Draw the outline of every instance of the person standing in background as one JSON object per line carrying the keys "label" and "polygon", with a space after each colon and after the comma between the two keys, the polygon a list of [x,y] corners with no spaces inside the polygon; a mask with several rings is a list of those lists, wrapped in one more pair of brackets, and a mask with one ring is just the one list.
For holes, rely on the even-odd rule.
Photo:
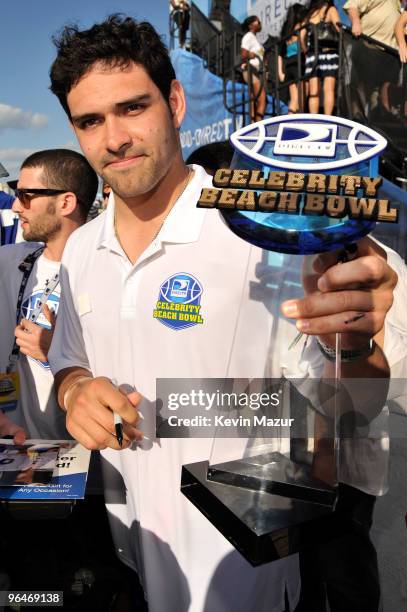
{"label": "person standing in background", "polygon": [[[378,111],[386,116],[390,111],[389,89],[391,84],[396,84],[398,80],[400,67],[396,57],[385,51],[380,46],[375,46],[374,40],[398,50],[398,46],[395,31],[396,24],[400,16],[400,5],[399,0],[348,0],[342,8],[348,13],[352,28],[352,33],[355,39],[352,49],[352,64],[351,85],[355,92],[352,97],[358,102],[354,104],[354,114],[359,113],[362,117],[367,116],[374,110]],[[371,37],[373,41],[357,40],[361,34]]]}
{"label": "person standing in background", "polygon": [[0,249],[0,324],[2,332],[0,343],[0,372],[14,373],[19,377],[20,395],[18,401],[13,403],[7,414],[14,423],[24,428],[29,438],[60,439],[67,437],[63,416],[58,407],[54,393],[53,378],[48,362],[48,351],[51,341],[60,298],[59,272],[61,256],[67,240],[71,233],[84,223],[89,209],[95,197],[98,183],[96,175],[84,157],[76,152],[63,149],[36,152],[23,161],[12,209],[19,217],[25,242],[5,246]]}
{"label": "person standing in background", "polygon": [[[308,80],[309,86],[308,97],[309,113],[319,113],[321,93],[321,84],[323,91],[323,102],[324,114],[332,115],[335,105],[335,90],[339,65],[338,42],[332,42],[332,46],[318,39],[318,26],[324,23],[330,25],[333,33],[337,33],[339,28],[336,24],[340,21],[339,14],[332,0],[311,0],[308,11],[304,19],[304,24],[308,25],[308,32],[304,28],[301,32],[302,46],[306,54],[305,63],[305,76]],[[316,37],[318,41],[318,55],[315,49]]]}
{"label": "person standing in background", "polygon": [[190,18],[190,7],[189,3],[185,0],[170,0],[170,4],[172,9],[171,15],[174,22],[178,26],[179,46],[184,49],[186,39],[186,35],[189,28]]}
{"label": "person standing in background", "polygon": [[[299,92],[300,88],[304,94],[304,84],[302,81],[298,83],[294,82],[298,77],[298,51],[301,43],[300,38],[300,30],[302,26],[306,11],[306,7],[298,3],[296,3],[288,8],[286,19],[281,30],[280,36],[283,40],[280,48],[279,57],[279,77],[282,82],[287,81],[288,83],[289,94],[288,113],[292,114],[300,111],[300,99]],[[303,62],[304,57],[301,53],[301,65]],[[302,101],[305,99],[303,94],[302,96]],[[301,68],[301,75],[303,73]]]}
{"label": "person standing in background", "polygon": [[243,62],[242,67],[244,81],[249,84],[250,102],[250,117],[252,123],[263,119],[266,107],[266,92],[263,83],[264,59],[264,47],[258,40],[256,34],[260,32],[262,28],[260,19],[253,15],[246,18],[242,25],[242,29],[245,33],[241,42],[241,55]]}
{"label": "person standing in background", "polygon": [[1,232],[0,237],[0,246],[17,242],[21,242],[21,229],[18,222],[18,217],[12,210],[12,206],[15,198],[4,190],[0,190],[0,228]]}
{"label": "person standing in background", "polygon": [[407,15],[407,10],[404,11],[397,20],[395,28],[395,34],[397,41],[399,52],[400,61],[404,64],[407,63],[407,50],[406,37]]}

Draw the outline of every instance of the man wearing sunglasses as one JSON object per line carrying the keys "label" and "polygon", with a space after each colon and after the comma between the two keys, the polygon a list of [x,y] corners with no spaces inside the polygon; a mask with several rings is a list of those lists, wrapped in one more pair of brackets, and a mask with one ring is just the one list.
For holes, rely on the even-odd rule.
{"label": "man wearing sunglasses", "polygon": [[0,405],[12,422],[22,427],[30,438],[56,439],[67,437],[64,422],[54,396],[53,379],[47,359],[60,297],[59,269],[61,257],[67,240],[71,233],[85,222],[89,209],[95,198],[98,182],[96,174],[83,156],[76,152],[63,149],[39,151],[27,158],[22,165],[12,209],[19,216],[24,242],[0,248],[0,323],[2,331],[0,343],[0,380],[19,389],[19,398],[11,394],[0,399]]}

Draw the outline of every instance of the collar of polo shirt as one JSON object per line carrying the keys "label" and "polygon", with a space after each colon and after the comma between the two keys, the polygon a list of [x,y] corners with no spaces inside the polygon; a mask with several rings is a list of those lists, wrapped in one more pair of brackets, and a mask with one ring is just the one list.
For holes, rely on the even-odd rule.
{"label": "collar of polo shirt", "polygon": [[[203,182],[206,175],[206,182],[209,188],[212,184],[212,177],[206,174],[205,170],[199,166],[190,166],[195,172],[188,186],[174,205],[166,219],[156,239],[160,242],[175,243],[187,243],[196,242],[199,238],[204,218],[207,211],[196,207],[196,204],[199,198]],[[111,196],[110,203],[106,210],[102,227],[97,242],[97,248],[108,248],[114,251],[117,251],[117,242],[114,229],[114,197]]]}

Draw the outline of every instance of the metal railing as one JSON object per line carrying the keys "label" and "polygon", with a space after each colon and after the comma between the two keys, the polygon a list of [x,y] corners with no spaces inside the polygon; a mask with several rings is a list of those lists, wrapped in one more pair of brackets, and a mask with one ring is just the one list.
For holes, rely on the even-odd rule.
{"label": "metal railing", "polygon": [[[241,59],[241,40],[242,36],[240,32],[234,32],[232,37],[223,39],[223,57],[226,49],[229,56],[228,63],[223,59],[223,72],[222,76],[223,80],[223,98],[224,106],[232,116],[232,121],[233,129],[237,129],[237,116],[242,117],[242,125],[247,125],[250,121],[250,103],[255,104],[261,94],[262,88],[267,93],[269,89],[267,68],[265,62],[261,61],[261,66],[258,74],[261,84],[261,88],[256,96],[253,85],[253,70],[252,65],[249,59],[245,60]],[[246,70],[247,76],[246,82],[244,79],[243,74]],[[267,107],[265,115],[270,116],[271,113],[267,112]]]}
{"label": "metal railing", "polygon": [[[338,22],[339,30],[339,41],[338,46],[339,62],[336,98],[336,114],[370,125],[383,134],[389,140],[389,146],[382,159],[388,177],[394,180],[407,177],[407,65],[401,70],[397,50],[374,39],[362,34],[356,40],[352,35],[350,28]],[[250,123],[250,102],[255,102],[251,65],[249,61],[243,62],[241,58],[241,40],[242,36],[237,23],[231,23],[220,32],[195,5],[191,3],[190,49],[203,59],[207,68],[223,79],[223,102],[226,109],[232,114],[233,128]],[[305,81],[304,56],[299,43],[297,49],[295,78],[283,82],[279,81],[278,57],[284,44],[291,36],[281,39],[275,39],[266,46],[265,61],[260,76],[263,87],[270,98],[266,116],[276,116],[282,113],[282,103],[286,101],[289,86],[295,84],[298,90],[299,110],[306,111]],[[384,58],[394,63],[400,72],[398,82],[387,86],[397,100],[385,111],[373,96],[357,109],[355,92],[364,87],[364,82],[367,78],[366,74],[356,75],[355,62],[351,62],[361,45],[365,46],[362,51],[366,55],[376,53],[378,61]],[[313,35],[312,53],[315,57],[314,64],[310,67],[311,75],[318,61],[319,43],[315,28]],[[375,75],[380,82],[380,66],[375,67]],[[244,82],[242,64],[247,70],[247,83]],[[387,71],[382,69],[382,81],[386,84]],[[380,89],[380,83],[370,89]],[[172,30],[172,41],[177,33]]]}
{"label": "metal railing", "polygon": [[202,58],[208,70],[218,76],[223,77],[223,67],[222,58],[224,45],[223,41],[222,34],[200,10],[194,3],[191,3],[191,10],[190,45],[191,51]]}
{"label": "metal railing", "polygon": [[[353,119],[371,126],[385,136],[390,144],[382,157],[382,171],[387,177],[405,187],[405,179],[407,175],[407,65],[402,66],[399,60],[397,50],[370,37],[362,34],[358,39],[354,38],[349,27],[339,23],[338,52],[339,58],[336,100],[336,114]],[[298,87],[299,110],[306,112],[305,82],[310,78],[305,76],[303,54],[299,43],[297,50],[295,78],[283,82],[279,81],[278,59],[283,43],[292,36],[272,41],[266,56],[266,67],[262,74],[262,81],[267,93],[272,96],[270,110],[267,115],[276,116],[282,113],[282,101],[286,100],[288,86],[294,84]],[[242,84],[241,72],[240,43],[236,37],[230,43],[236,60],[233,68],[223,73],[224,106],[232,114],[235,129],[237,122],[237,116],[242,116],[243,125],[250,123],[249,104],[254,95],[249,82],[245,88]],[[359,45],[365,45],[362,51],[364,57],[375,51],[374,65],[373,69],[377,83],[372,89],[380,90],[381,85],[390,90],[390,105],[386,108],[377,100],[377,96],[373,95],[365,103],[364,108],[357,110],[355,92],[365,86],[369,88],[367,73],[357,74],[352,59]],[[320,46],[315,28],[313,32],[312,53],[315,58],[310,70],[312,74],[317,65]],[[388,71],[380,65],[381,60],[391,66],[398,78],[390,84]]]}
{"label": "metal railing", "polygon": [[[170,42],[169,47],[170,50],[174,50],[178,46],[177,41],[179,42],[180,26],[174,18],[174,14],[172,10],[169,14],[169,38]],[[185,43],[185,47],[189,49],[191,46],[191,24],[186,32]]]}
{"label": "metal railing", "polygon": [[[271,103],[271,110],[266,110],[265,116],[279,116],[282,110],[281,103],[289,85],[297,84],[300,110],[305,110],[305,97],[303,84],[306,79],[303,70],[303,56],[299,41],[297,52],[297,69],[296,78],[282,82],[279,79],[279,72],[278,67],[280,50],[285,41],[292,38],[292,34],[284,38],[276,39],[267,45],[261,77],[262,84],[269,97],[268,108]],[[232,114],[234,127],[236,127],[237,115],[242,116],[244,126],[250,122],[250,116],[247,109],[250,102],[256,100],[253,90],[249,66],[248,71],[249,77],[246,89],[241,87],[242,64],[240,42],[241,38],[235,35],[233,39],[229,41],[229,53],[231,48],[236,59],[234,65],[222,74],[224,85],[223,90],[225,108]],[[315,41],[316,57],[315,62],[317,61],[318,41]],[[306,27],[298,29],[298,34]]]}
{"label": "metal railing", "polygon": [[404,181],[397,181],[407,177],[407,66],[400,63],[398,50],[362,33],[357,39],[352,35],[351,28],[341,24],[342,41],[336,105],[338,114],[368,125],[383,135],[388,140],[388,145],[381,157],[381,173],[392,181],[404,185]]}

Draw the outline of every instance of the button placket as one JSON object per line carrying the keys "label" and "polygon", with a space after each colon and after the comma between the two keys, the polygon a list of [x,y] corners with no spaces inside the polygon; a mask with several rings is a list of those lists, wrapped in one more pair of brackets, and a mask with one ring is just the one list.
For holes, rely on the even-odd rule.
{"label": "button placket", "polygon": [[120,313],[121,319],[133,319],[136,315],[136,301],[140,280],[141,270],[137,270],[135,265],[133,268],[129,262],[125,262],[122,284],[122,294],[121,309]]}

